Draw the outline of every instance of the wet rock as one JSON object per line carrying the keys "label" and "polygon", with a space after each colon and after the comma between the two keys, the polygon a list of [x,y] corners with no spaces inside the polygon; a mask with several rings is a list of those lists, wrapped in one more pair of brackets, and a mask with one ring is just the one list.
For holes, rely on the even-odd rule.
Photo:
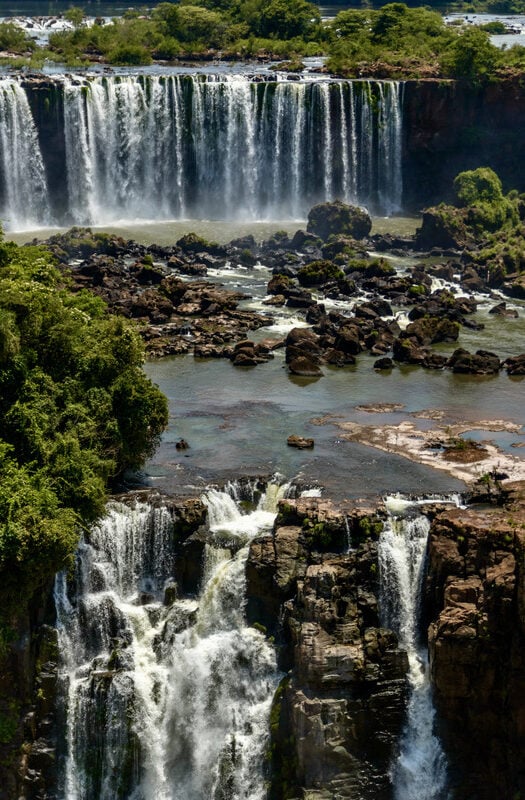
{"label": "wet rock", "polygon": [[309,377],[320,377],[324,374],[316,361],[304,355],[299,355],[291,359],[288,364],[288,368],[291,373],[298,376]]}
{"label": "wet rock", "polygon": [[492,307],[489,311],[489,314],[511,318],[518,318],[518,311],[514,309],[508,309],[506,302],[502,302]]}
{"label": "wet rock", "polygon": [[369,213],[359,207],[348,205],[338,200],[333,202],[323,203],[313,207],[309,212],[308,217],[307,232],[313,233],[324,241],[331,235],[347,235],[355,239],[363,239],[370,233],[372,222]]}
{"label": "wet rock", "polygon": [[385,370],[389,370],[394,367],[394,363],[392,359],[388,357],[382,357],[384,358],[377,359],[374,363],[374,369],[381,371]]}
{"label": "wet rock", "polygon": [[521,573],[525,555],[525,535],[522,528],[523,508],[516,507],[514,511],[454,509],[439,513],[432,524],[429,541],[429,565],[426,594],[430,618],[429,649],[435,700],[440,720],[440,732],[449,763],[449,775],[453,796],[459,800],[475,797],[479,800],[491,800],[495,797],[517,797],[524,789],[523,755],[525,742],[525,610],[524,587]]}
{"label": "wet rock", "polygon": [[459,347],[453,354],[448,361],[447,365],[454,373],[473,374],[497,374],[501,367],[500,359],[497,355],[488,351],[479,350],[473,354]]}
{"label": "wet rock", "polygon": [[503,367],[507,370],[508,375],[517,376],[525,375],[525,353],[515,357],[511,357],[507,359],[503,362]]}
{"label": "wet rock", "polygon": [[314,438],[305,438],[294,434],[287,437],[287,445],[299,449],[312,449],[314,446]]}
{"label": "wet rock", "polygon": [[424,346],[441,342],[453,342],[457,341],[459,333],[459,325],[445,318],[429,317],[425,316],[412,322],[406,327],[405,331],[400,334],[400,338],[414,339],[419,345]]}

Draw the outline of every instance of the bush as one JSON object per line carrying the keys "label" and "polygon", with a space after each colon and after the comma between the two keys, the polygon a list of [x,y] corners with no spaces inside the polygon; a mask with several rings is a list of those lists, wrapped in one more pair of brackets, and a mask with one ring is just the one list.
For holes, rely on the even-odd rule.
{"label": "bush", "polygon": [[108,56],[108,63],[118,65],[142,66],[151,64],[153,59],[149,50],[142,46],[130,44],[126,45],[124,44],[118,46],[115,50],[111,51]]}

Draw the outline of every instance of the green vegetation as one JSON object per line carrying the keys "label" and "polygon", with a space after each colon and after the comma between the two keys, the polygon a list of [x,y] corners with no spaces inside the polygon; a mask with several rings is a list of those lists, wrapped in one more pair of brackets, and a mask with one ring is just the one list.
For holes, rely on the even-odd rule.
{"label": "green vegetation", "polygon": [[470,25],[447,26],[439,13],[428,8],[410,8],[402,3],[391,3],[378,10],[349,10],[340,12],[333,22],[333,38],[330,44],[328,66],[334,72],[348,76],[405,77],[440,77],[469,80],[479,82],[496,75],[498,70],[510,65],[517,66],[524,61],[525,48],[517,47],[501,50],[491,44],[488,30]]}
{"label": "green vegetation", "polygon": [[124,319],[108,316],[103,301],[86,292],[72,293],[46,249],[0,243],[0,417],[3,421],[0,436],[0,569],[2,573],[3,614],[8,613],[7,598],[13,608],[21,604],[56,571],[70,564],[80,529],[103,513],[108,485],[125,470],[138,468],[154,449],[167,420],[166,400],[148,380],[141,368],[143,353],[140,337]]}
{"label": "green vegetation", "polygon": [[508,273],[521,272],[525,269],[525,254],[523,248],[523,239],[525,235],[525,197],[514,190],[505,195],[499,177],[489,168],[481,167],[475,170],[459,173],[454,182],[456,205],[441,204],[426,211],[423,220],[423,232],[427,227],[438,240],[470,248],[470,257],[473,263],[486,269],[491,285],[498,285]]}
{"label": "green vegetation", "polygon": [[[265,59],[287,60],[283,68],[299,70],[303,56],[328,55],[328,67],[332,72],[350,77],[443,77],[479,82],[502,75],[509,70],[525,71],[525,47],[516,46],[503,50],[491,45],[490,34],[502,30],[501,23],[478,26],[469,24],[445,25],[442,15],[428,6],[413,8],[399,2],[389,3],[378,9],[356,8],[343,10],[333,19],[322,23],[317,5],[303,0],[183,0],[179,3],[162,2],[152,10],[130,10],[109,24],[88,24],[81,9],[73,7],[65,15],[75,28],[51,34],[48,49],[38,48],[26,34],[10,23],[0,24],[0,49],[9,52],[8,63],[38,67],[45,59],[77,66],[94,61],[135,66],[184,58]],[[521,3],[525,8],[525,0],[488,0],[485,5]],[[475,6],[463,4],[457,8],[468,13]]]}
{"label": "green vegetation", "polygon": [[344,274],[332,261],[322,260],[316,260],[300,268],[297,273],[297,277],[301,286],[311,286],[320,285],[332,280],[340,280],[344,278]]}

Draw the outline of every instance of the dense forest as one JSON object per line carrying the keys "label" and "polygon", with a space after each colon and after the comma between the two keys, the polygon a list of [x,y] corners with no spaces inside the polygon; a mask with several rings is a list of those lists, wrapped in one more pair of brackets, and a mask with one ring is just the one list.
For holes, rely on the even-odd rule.
{"label": "dense forest", "polygon": [[72,7],[65,13],[73,28],[51,34],[47,47],[39,47],[27,33],[9,21],[0,26],[1,61],[12,66],[38,66],[51,62],[79,66],[98,61],[115,65],[146,65],[155,62],[171,63],[190,58],[287,60],[287,69],[301,69],[303,57],[327,55],[326,70],[346,77],[437,77],[481,81],[523,71],[525,67],[525,47],[518,45],[501,49],[491,43],[490,34],[496,30],[493,22],[483,26],[468,24],[447,25],[442,15],[428,7],[414,8],[402,3],[390,3],[380,8],[347,8],[328,20],[323,20],[318,6],[303,0],[194,0],[175,4],[164,2],[151,9],[130,10],[106,25],[102,19],[89,24],[82,8]]}

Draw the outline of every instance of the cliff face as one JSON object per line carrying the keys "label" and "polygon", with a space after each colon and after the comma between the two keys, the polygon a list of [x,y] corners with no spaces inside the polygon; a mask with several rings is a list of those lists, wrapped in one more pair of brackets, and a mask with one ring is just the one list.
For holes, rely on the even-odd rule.
{"label": "cliff face", "polygon": [[[387,800],[391,795],[388,767],[395,753],[404,718],[407,662],[406,654],[398,648],[395,634],[379,627],[377,595],[377,536],[382,524],[373,511],[353,508],[347,517],[323,501],[303,499],[295,502],[283,501],[273,535],[260,538],[252,543],[247,569],[248,614],[252,622],[261,622],[275,632],[282,607],[283,667],[290,669],[275,699],[272,714],[272,798],[304,797],[321,799],[336,797]],[[347,549],[349,535],[352,546],[350,553],[336,554]]]}
{"label": "cliff face", "polygon": [[[513,188],[525,191],[525,173],[523,166],[525,155],[525,139],[519,134],[525,128],[525,88],[516,81],[508,81],[481,86],[461,82],[429,80],[425,81],[407,81],[403,88],[403,129],[402,138],[403,208],[408,211],[417,211],[426,206],[450,199],[452,182],[458,172],[488,165],[499,174],[506,190]],[[66,162],[64,120],[63,85],[52,78],[30,78],[23,82],[36,124],[48,180],[52,206],[56,215],[61,219],[67,207],[68,188],[64,166]]]}
{"label": "cliff face", "polygon": [[507,191],[514,187],[522,192],[525,188],[525,174],[522,167],[525,156],[525,143],[520,133],[525,125],[525,88],[517,82],[507,81],[480,87],[461,82],[433,81],[408,81],[404,87],[403,138],[403,150],[404,208],[414,210],[450,199],[453,179],[459,172],[483,166],[491,167],[499,174]]}
{"label": "cliff face", "polygon": [[508,798],[522,797],[525,789],[525,507],[520,501],[507,510],[487,509],[483,511],[456,509],[439,514],[434,521],[430,532],[427,590],[428,611],[432,620],[429,629],[429,645],[432,677],[441,735],[450,766],[450,777],[454,800]]}

